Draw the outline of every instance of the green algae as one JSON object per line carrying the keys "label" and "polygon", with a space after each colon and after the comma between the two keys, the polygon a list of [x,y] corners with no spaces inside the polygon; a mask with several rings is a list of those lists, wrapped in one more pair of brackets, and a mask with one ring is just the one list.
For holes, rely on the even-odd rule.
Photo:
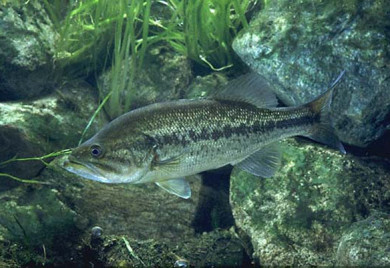
{"label": "green algae", "polygon": [[364,219],[367,215],[376,210],[388,211],[390,186],[387,180],[387,172],[385,166],[356,158],[352,156],[345,156],[330,150],[304,142],[299,144],[290,141],[282,143],[283,153],[282,165],[273,178],[265,179],[258,178],[237,169],[233,170],[231,181],[231,192],[230,197],[236,224],[251,237],[254,250],[254,257],[259,258],[262,264],[267,265],[334,265],[336,261],[335,253],[344,231],[355,221]]}
{"label": "green algae", "polygon": [[357,222],[351,225],[344,233],[337,250],[337,265],[344,266],[360,266],[364,267],[373,266],[388,266],[390,263],[389,247],[390,243],[390,221],[388,213],[374,212],[371,216],[366,219]]}
{"label": "green algae", "polygon": [[29,185],[31,186],[19,187],[14,189],[0,194],[0,201],[2,205],[0,209],[1,216],[0,223],[0,263],[5,262],[7,266],[14,267],[26,266],[31,265],[60,264],[63,258],[69,257],[69,243],[75,243],[79,237],[80,229],[83,225],[79,220],[80,218],[64,203],[58,199],[59,193],[55,189],[51,189],[47,186],[43,186]]}

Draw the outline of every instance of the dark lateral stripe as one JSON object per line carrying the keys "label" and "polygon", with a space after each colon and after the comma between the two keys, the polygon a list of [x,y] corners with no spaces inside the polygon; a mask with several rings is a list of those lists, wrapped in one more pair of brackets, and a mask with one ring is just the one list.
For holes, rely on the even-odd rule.
{"label": "dark lateral stripe", "polygon": [[258,133],[259,134],[271,131],[277,129],[288,129],[294,127],[298,127],[304,125],[313,124],[316,120],[316,118],[311,116],[303,116],[303,117],[278,121],[262,122],[261,125],[259,121],[255,121],[252,125],[239,124],[241,125],[237,127],[233,127],[229,125],[224,125],[221,129],[217,129],[211,130],[207,128],[202,128],[200,133],[193,130],[189,130],[187,134],[181,137],[180,137],[175,133],[165,135],[157,137],[156,138],[160,144],[165,145],[175,145],[179,144],[183,146],[187,146],[191,143],[206,140],[210,140],[217,141],[222,138],[227,139],[234,135],[239,136],[248,136],[252,134]]}
{"label": "dark lateral stripe", "polygon": [[308,116],[304,116],[302,117],[293,119],[289,119],[281,121],[277,121],[273,124],[275,124],[275,128],[280,129],[285,129],[293,127],[298,127],[303,125],[312,124],[316,122],[319,118],[318,117]]}

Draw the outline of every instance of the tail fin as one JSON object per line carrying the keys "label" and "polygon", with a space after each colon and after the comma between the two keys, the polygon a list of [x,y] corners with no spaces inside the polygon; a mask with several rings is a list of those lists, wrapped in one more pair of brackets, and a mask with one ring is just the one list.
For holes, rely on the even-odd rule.
{"label": "tail fin", "polygon": [[330,106],[332,98],[333,89],[337,86],[345,72],[346,71],[342,71],[335,81],[331,85],[329,89],[311,102],[304,105],[307,107],[315,114],[319,116],[319,123],[314,125],[312,129],[306,136],[314,140],[327,145],[335,149],[339,149],[341,153],[345,154],[346,152],[343,146],[336,135],[335,136],[334,130],[331,124],[330,111]]}

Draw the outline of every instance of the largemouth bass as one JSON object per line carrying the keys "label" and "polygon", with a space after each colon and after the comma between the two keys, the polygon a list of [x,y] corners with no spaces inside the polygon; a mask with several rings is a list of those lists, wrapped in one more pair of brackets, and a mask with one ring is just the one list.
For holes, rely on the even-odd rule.
{"label": "largemouth bass", "polygon": [[311,102],[297,107],[276,107],[277,99],[264,80],[260,76],[253,74],[245,75],[229,83],[226,89],[212,98],[192,100],[181,100],[154,104],[128,112],[112,121],[90,139],[74,149],[63,165],[65,169],[85,178],[106,183],[144,183],[153,182],[167,191],[183,198],[190,198],[192,189],[183,177],[231,164],[257,176],[268,178],[273,176],[280,162],[280,151],[277,145],[279,140],[298,135],[308,137],[345,153],[344,148],[335,134],[330,123],[329,111],[333,89],[339,81],[344,72],[339,76],[326,92]]}

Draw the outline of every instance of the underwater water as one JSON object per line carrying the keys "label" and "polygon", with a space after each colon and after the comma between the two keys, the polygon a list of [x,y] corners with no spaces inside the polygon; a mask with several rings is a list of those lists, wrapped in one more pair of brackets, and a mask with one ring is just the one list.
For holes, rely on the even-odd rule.
{"label": "underwater water", "polygon": [[390,266],[390,108],[388,52],[390,45],[390,8],[385,1],[288,1],[214,0],[126,1],[78,1],[2,1],[0,5],[0,267],[74,266],[79,267],[229,267],[295,265]]}

